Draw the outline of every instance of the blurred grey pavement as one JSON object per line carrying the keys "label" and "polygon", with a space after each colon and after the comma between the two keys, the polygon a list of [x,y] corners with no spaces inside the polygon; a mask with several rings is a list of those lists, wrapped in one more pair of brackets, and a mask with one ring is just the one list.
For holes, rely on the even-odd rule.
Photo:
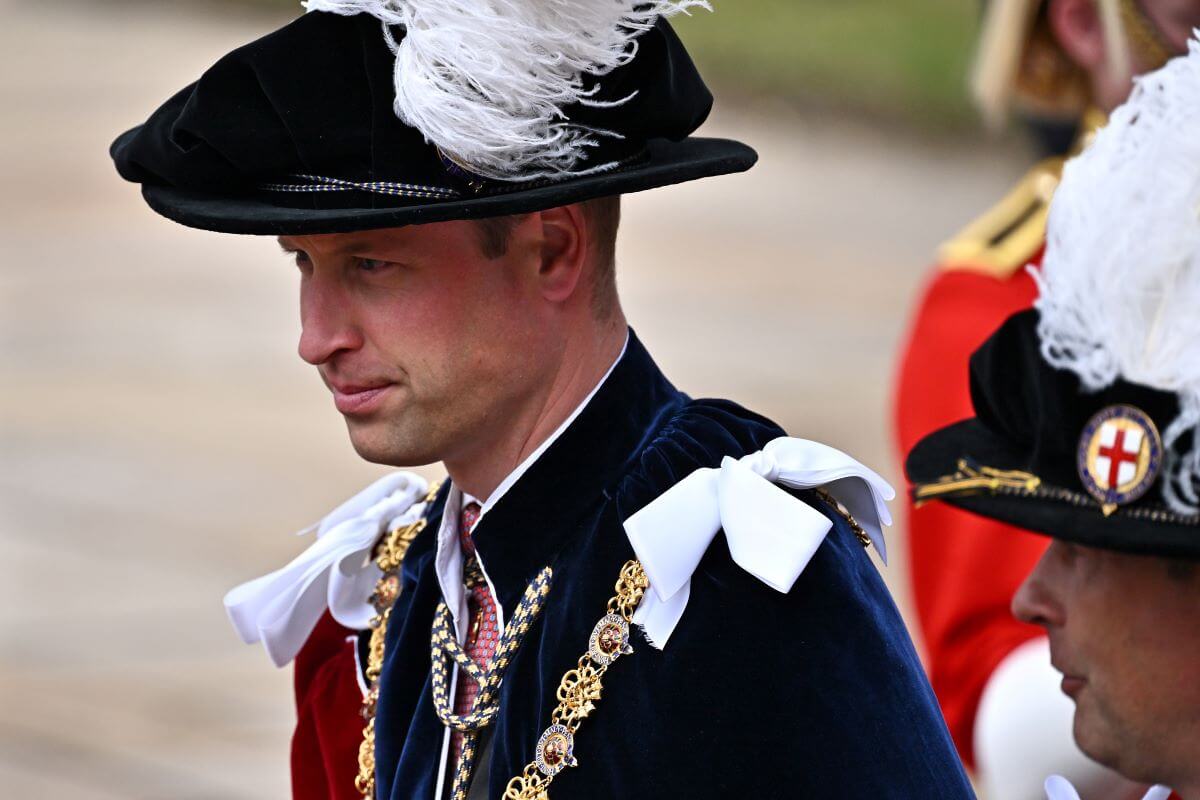
{"label": "blurred grey pavement", "polygon": [[[298,328],[294,271],[271,239],[223,236],[184,229],[155,216],[115,174],[106,156],[107,144],[229,49],[275,27],[272,17],[167,2],[116,5],[0,1],[0,34],[0,398],[0,798],[257,798],[286,796],[288,740],[292,722],[289,673],[273,669],[261,649],[239,644],[221,608],[226,589],[283,564],[308,543],[290,536],[383,471],[356,459],[326,391],[294,354]],[[923,142],[865,124],[724,105],[705,132],[740,137],[759,148],[763,160],[751,173],[628,197],[619,256],[620,283],[628,317],[670,377],[694,395],[728,396],[776,419],[794,434],[833,443],[898,479],[887,431],[887,402],[895,351],[909,306],[937,242],[985,207],[1022,171],[1022,155],[979,142]],[[887,578],[905,607],[908,587],[897,530]]]}

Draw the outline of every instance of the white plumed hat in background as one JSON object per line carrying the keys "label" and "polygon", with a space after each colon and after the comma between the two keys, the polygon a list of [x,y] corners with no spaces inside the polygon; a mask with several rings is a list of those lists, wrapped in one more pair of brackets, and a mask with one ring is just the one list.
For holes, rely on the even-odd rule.
{"label": "white plumed hat in background", "polygon": [[1199,512],[1200,448],[1189,434],[1200,424],[1200,39],[1192,40],[1188,54],[1174,59],[1161,69],[1137,79],[1131,98],[1115,111],[1089,148],[1067,164],[1050,210],[1046,251],[1041,268],[1033,272],[1040,288],[1038,332],[1044,357],[1051,365],[1077,373],[1085,390],[1099,391],[1119,379],[1178,394],[1181,412],[1162,435],[1167,457],[1162,484],[1165,502],[1177,512],[1189,514]]}
{"label": "white plumed hat in background", "polygon": [[[638,35],[654,25],[658,17],[686,13],[693,8],[711,9],[706,0],[305,0],[305,9],[347,15],[366,13],[381,20],[389,44],[395,53],[395,111],[404,123],[418,130],[450,159],[474,174],[494,180],[519,181],[573,177],[613,168],[616,164],[602,164],[576,169],[586,149],[595,146],[598,137],[618,135],[608,131],[572,124],[562,110],[573,104],[599,104],[590,98],[596,87],[593,80],[629,62],[636,56]],[[406,33],[398,44],[387,28],[401,25]]]}

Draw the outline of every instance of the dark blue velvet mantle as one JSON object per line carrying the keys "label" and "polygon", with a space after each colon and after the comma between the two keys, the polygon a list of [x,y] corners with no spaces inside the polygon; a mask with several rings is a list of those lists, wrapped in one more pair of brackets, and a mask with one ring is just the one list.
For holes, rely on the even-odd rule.
{"label": "dark blue velvet mantle", "polygon": [[[716,538],[693,577],[689,604],[664,653],[633,632],[634,654],[621,659],[606,673],[602,698],[575,738],[579,766],[557,776],[550,790],[553,800],[594,798],[960,798],[973,796],[901,618],[872,562],[844,521],[814,498],[800,495],[832,519],[835,526],[790,593],[781,595],[734,565],[722,535]],[[554,582],[545,609],[525,640],[504,681],[493,741],[489,797],[500,798],[509,779],[521,773],[549,719],[560,678],[585,651],[592,627],[603,614],[621,566],[633,556],[621,522],[693,470],[754,451],[784,433],[777,425],[726,400],[692,400],[671,386],[633,335],[623,359],[580,416],[478,524],[473,539],[505,609],[511,613],[528,580],[547,564],[554,568]],[[377,720],[377,797],[433,800],[444,736],[430,696],[430,628],[439,592],[433,564],[436,531],[446,493],[444,489],[425,532],[413,543],[403,568],[404,589],[391,615]]]}

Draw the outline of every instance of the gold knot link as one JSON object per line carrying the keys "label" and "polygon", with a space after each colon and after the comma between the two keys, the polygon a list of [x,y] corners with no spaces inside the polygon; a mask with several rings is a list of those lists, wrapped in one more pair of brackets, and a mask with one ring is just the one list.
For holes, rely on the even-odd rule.
{"label": "gold knot link", "polygon": [[413,523],[397,528],[389,533],[379,544],[376,559],[377,566],[386,574],[395,571],[402,563],[409,547],[418,534],[425,528],[427,523],[423,518]]}
{"label": "gold knot link", "polygon": [[631,619],[633,614],[650,584],[643,567],[638,560],[629,560],[622,568],[615,587],[616,595],[610,603],[610,609],[618,611],[627,621]]}
{"label": "gold knot link", "polygon": [[[389,532],[376,544],[373,554],[376,565],[384,576],[378,581],[371,599],[380,613],[369,622],[371,629],[365,673],[370,689],[364,701],[362,712],[367,721],[358,753],[358,774],[355,778],[355,788],[365,798],[375,798],[375,719],[379,690],[378,684],[384,657],[386,632],[391,611],[401,587],[397,573],[413,540],[427,525],[423,518],[411,524],[399,527]],[[427,504],[435,499],[442,483],[436,482],[431,487],[423,501]]]}
{"label": "gold knot link", "polygon": [[578,669],[569,671],[564,675],[556,692],[556,698],[560,705],[554,712],[555,721],[574,728],[577,723],[588,716],[595,710],[595,703],[601,699],[602,687],[601,677],[603,673],[597,670],[589,661]]}
{"label": "gold knot link", "polygon": [[[557,705],[551,715],[552,724],[565,726],[573,737],[583,720],[592,713],[601,697],[603,676],[607,670],[607,665],[597,665],[593,662],[590,648],[579,659],[576,667],[563,675],[556,693]],[[636,560],[630,560],[622,566],[615,588],[616,594],[608,602],[608,614],[620,613],[628,623],[650,584],[642,565]],[[557,770],[545,775],[541,771],[545,763],[541,761],[545,754],[539,754],[538,758],[526,766],[522,774],[510,779],[502,800],[549,800],[548,792]],[[558,767],[575,765],[572,758]]]}
{"label": "gold knot link", "polygon": [[862,546],[867,549],[871,544],[871,540],[869,535],[848,510],[831,494],[823,488],[817,488],[815,492],[819,498],[829,505],[835,512],[844,519]]}
{"label": "gold knot link", "polygon": [[380,624],[371,628],[368,651],[368,662],[365,671],[365,677],[369,683],[376,681],[381,672],[384,656],[385,641],[387,628],[387,623],[392,609],[388,608],[380,616]]}
{"label": "gold knot link", "polygon": [[525,774],[512,778],[508,784],[502,800],[549,800],[547,791],[548,785],[540,775],[530,774],[527,769]]}
{"label": "gold knot link", "polygon": [[360,744],[358,755],[359,774],[355,777],[355,787],[358,792],[365,797],[374,797],[375,769],[375,741],[374,718],[370,718],[363,732],[363,740]]}

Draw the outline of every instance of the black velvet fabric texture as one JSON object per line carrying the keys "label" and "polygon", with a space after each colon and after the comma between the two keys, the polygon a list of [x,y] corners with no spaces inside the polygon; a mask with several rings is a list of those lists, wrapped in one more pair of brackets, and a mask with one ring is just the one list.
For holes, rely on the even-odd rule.
{"label": "black velvet fabric texture", "polygon": [[[395,58],[385,42],[381,22],[367,14],[347,16],[315,11],[224,56],[197,81],[167,100],[144,124],[118,137],[110,151],[121,177],[143,185],[147,199],[157,211],[186,224],[236,232],[278,233],[291,223],[295,232],[334,232],[295,228],[297,214],[278,213],[275,228],[256,227],[269,208],[313,211],[390,209],[454,206],[454,218],[511,212],[497,195],[521,195],[530,186],[491,180],[483,191],[477,190],[460,170],[450,169],[419,131],[402,123],[393,109]],[[619,134],[598,137],[577,168],[621,162],[625,167],[592,179],[591,197],[637,190],[650,176],[642,168],[703,161],[710,175],[750,167],[754,154],[742,144],[728,143],[715,154],[667,147],[666,142],[681,143],[706,120],[714,100],[685,49],[667,22],[662,20],[638,37],[636,59],[595,80],[597,102],[628,101],[611,107],[571,104],[561,111],[572,124]],[[462,197],[486,201],[462,204],[463,200],[419,198],[361,190],[306,192],[259,191],[266,183],[296,183],[295,175],[315,175],[360,183],[391,182],[458,191]],[[657,174],[655,186],[691,177]],[[551,195],[547,207],[576,201]],[[320,220],[343,220],[346,215],[325,215]],[[401,41],[405,31],[397,28],[392,34]]]}
{"label": "black velvet fabric texture", "polygon": [[[842,518],[807,493],[799,495],[834,521],[834,527],[790,593],[779,594],[736,566],[719,534],[693,576],[690,603],[664,652],[650,646],[636,627],[631,640],[635,652],[618,660],[605,675],[603,696],[575,739],[579,766],[560,773],[550,791],[556,800],[587,798],[961,798],[973,796],[903,623],[872,562]],[[549,564],[555,576],[545,608],[526,637],[504,680],[494,734],[489,797],[500,797],[508,781],[532,760],[538,738],[549,723],[559,681],[585,651],[589,634],[605,610],[621,566],[633,555],[621,522],[689,473],[756,450],[783,433],[775,424],[725,400],[692,400],[670,385],[632,334],[626,354],[581,415],[480,522],[472,537],[503,608],[510,613],[529,579]],[[433,563],[444,492],[425,531],[414,541],[403,567],[405,587],[391,615],[376,724],[378,798],[434,798],[444,739],[430,695],[429,641],[432,616],[440,595]]]}
{"label": "black velvet fabric texture", "polygon": [[[1089,500],[1082,505],[1053,498],[1015,494],[995,494],[986,491],[944,496],[939,500],[1026,529],[1081,544],[1139,554],[1200,558],[1200,524],[1177,519],[1151,521],[1134,513],[1167,511],[1161,495],[1161,477],[1144,496],[1106,516],[1086,491],[1078,471],[1077,456],[1081,434],[1091,417],[1108,406],[1122,404],[1138,407],[1150,417],[1161,434],[1180,412],[1176,394],[1121,380],[1098,392],[1085,391],[1075,373],[1050,366],[1041,355],[1036,309],[1015,314],[973,354],[970,363],[970,385],[976,417],[943,428],[922,439],[907,456],[906,471],[914,485],[928,484],[955,473],[960,458],[984,467],[1033,473],[1048,487],[1066,489]],[[1181,445],[1191,447],[1187,435]]]}

